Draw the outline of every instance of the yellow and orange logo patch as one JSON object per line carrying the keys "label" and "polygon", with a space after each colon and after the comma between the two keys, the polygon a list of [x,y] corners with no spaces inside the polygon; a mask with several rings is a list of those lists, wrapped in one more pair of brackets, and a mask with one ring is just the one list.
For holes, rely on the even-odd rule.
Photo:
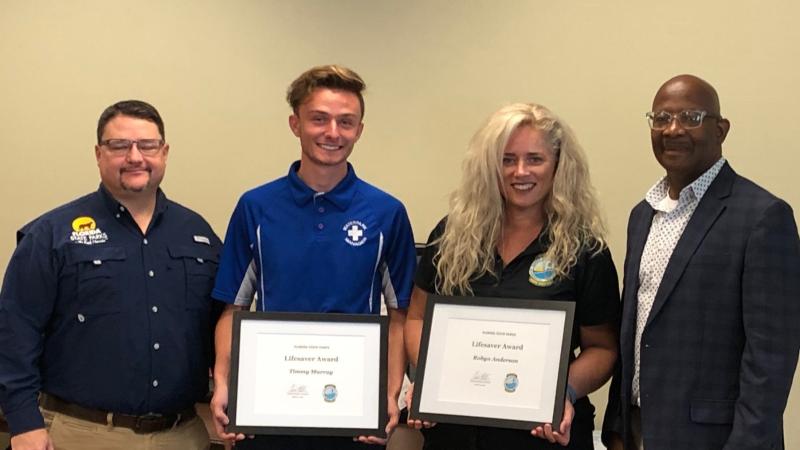
{"label": "yellow and orange logo patch", "polygon": [[77,232],[86,231],[90,231],[96,229],[96,223],[94,219],[90,217],[86,216],[78,217],[72,221],[72,226],[73,230]]}

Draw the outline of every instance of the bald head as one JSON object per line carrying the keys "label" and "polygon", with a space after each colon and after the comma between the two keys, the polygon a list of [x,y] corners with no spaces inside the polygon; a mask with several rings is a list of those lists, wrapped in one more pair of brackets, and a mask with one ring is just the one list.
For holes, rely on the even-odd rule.
{"label": "bald head", "polygon": [[[664,83],[657,92],[653,101],[652,111],[656,114],[667,113],[671,119],[667,127],[651,130],[651,140],[655,157],[666,170],[671,198],[677,199],[681,190],[705,172],[721,158],[722,146],[730,127],[729,121],[721,117],[718,93],[709,83],[695,76],[683,74],[672,78]],[[704,113],[699,124],[688,123],[680,119],[681,114],[689,112],[696,114],[700,111]]]}
{"label": "bald head", "polygon": [[693,75],[683,74],[674,77],[664,83],[657,92],[653,102],[653,110],[656,111],[656,105],[661,103],[666,100],[673,98],[679,98],[696,103],[697,109],[705,110],[712,115],[720,115],[720,106],[718,94],[712,85],[704,80]]}

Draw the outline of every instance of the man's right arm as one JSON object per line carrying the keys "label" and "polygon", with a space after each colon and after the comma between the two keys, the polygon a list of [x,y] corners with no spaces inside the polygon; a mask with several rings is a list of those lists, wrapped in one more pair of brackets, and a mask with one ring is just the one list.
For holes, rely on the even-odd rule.
{"label": "man's right arm", "polygon": [[243,434],[228,433],[224,430],[230,421],[227,415],[228,397],[228,379],[230,368],[230,362],[232,339],[233,313],[244,308],[241,306],[230,304],[226,307],[217,323],[215,331],[215,350],[216,356],[213,374],[214,386],[213,396],[210,405],[216,431],[219,436],[226,440],[239,440],[244,438]]}
{"label": "man's right arm", "polygon": [[[53,251],[49,229],[40,229],[25,234],[15,251],[8,265],[0,295],[0,407],[4,411],[10,432],[15,442],[27,442],[31,439],[46,443],[36,436],[46,435],[43,419],[38,407],[38,395],[41,388],[41,379],[39,363],[43,348],[43,337],[54,307],[57,294],[59,266]],[[13,448],[38,448],[25,446],[21,443]]]}
{"label": "man's right arm", "polygon": [[217,299],[228,303],[216,324],[214,341],[215,353],[215,362],[213,371],[214,391],[210,405],[215,430],[219,436],[226,440],[243,439],[243,434],[226,433],[225,428],[229,423],[227,411],[229,397],[228,392],[228,381],[232,340],[233,312],[250,307],[235,304],[237,300],[252,299],[255,294],[255,268],[252,251],[255,229],[254,220],[243,196],[238,202],[230,219],[223,247],[212,296]]}

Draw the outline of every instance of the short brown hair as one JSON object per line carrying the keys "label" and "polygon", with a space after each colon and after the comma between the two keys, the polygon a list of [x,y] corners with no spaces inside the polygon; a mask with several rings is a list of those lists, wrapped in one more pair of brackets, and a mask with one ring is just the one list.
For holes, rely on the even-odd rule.
{"label": "short brown hair", "polygon": [[302,74],[295,80],[291,84],[288,89],[286,98],[295,114],[298,114],[299,107],[316,88],[326,88],[346,91],[351,92],[357,96],[361,107],[361,117],[363,118],[365,111],[365,107],[362,92],[366,87],[364,82],[358,74],[349,68],[333,64],[313,67]]}
{"label": "short brown hair", "polygon": [[116,103],[106,108],[102,113],[98,121],[97,130],[97,140],[100,144],[105,127],[109,121],[118,116],[126,116],[153,122],[157,127],[162,139],[166,139],[164,125],[163,121],[159,113],[154,106],[146,102],[138,100],[124,100]]}

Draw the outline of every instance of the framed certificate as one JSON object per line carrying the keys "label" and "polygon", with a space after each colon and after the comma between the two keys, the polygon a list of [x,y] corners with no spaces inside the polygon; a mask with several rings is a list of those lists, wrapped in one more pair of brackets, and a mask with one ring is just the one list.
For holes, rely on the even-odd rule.
{"label": "framed certificate", "polygon": [[258,312],[236,311],[233,317],[233,328],[228,416],[230,420],[227,431],[249,434],[310,435],[329,436],[384,435],[387,418],[387,318],[375,315],[364,315]]}
{"label": "framed certificate", "polygon": [[574,302],[472,297],[447,297],[429,294],[422,334],[411,414],[413,418],[438,422],[489,426],[530,430],[543,423],[559,424],[563,414],[574,311]]}

